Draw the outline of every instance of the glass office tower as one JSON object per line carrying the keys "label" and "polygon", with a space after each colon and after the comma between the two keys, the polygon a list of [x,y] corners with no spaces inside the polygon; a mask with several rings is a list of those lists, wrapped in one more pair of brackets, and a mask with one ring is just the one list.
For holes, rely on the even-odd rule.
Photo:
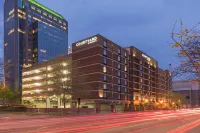
{"label": "glass office tower", "polygon": [[68,23],[61,15],[42,5],[34,0],[5,0],[4,3],[4,62],[11,64],[11,67],[9,68],[10,76],[5,79],[7,84],[11,86],[13,90],[14,89],[21,89],[21,75],[23,67],[28,67],[33,65],[56,57],[62,55],[67,54],[68,48]]}

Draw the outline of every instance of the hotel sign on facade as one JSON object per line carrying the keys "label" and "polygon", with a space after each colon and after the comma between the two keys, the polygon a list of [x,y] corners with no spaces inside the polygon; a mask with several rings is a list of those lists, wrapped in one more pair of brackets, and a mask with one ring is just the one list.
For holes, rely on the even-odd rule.
{"label": "hotel sign on facade", "polygon": [[77,48],[78,47],[86,44],[91,44],[97,42],[97,37],[96,36],[89,39],[76,43]]}

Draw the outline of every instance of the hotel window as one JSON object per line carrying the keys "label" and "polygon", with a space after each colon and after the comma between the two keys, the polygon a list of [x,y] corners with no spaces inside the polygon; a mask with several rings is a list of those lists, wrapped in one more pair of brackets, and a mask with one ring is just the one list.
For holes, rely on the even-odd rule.
{"label": "hotel window", "polygon": [[43,12],[43,15],[47,16],[47,13],[45,12]]}
{"label": "hotel window", "polygon": [[125,79],[127,79],[127,73],[125,73]]}
{"label": "hotel window", "polygon": [[54,20],[57,21],[57,19],[58,18],[54,17]]}
{"label": "hotel window", "polygon": [[121,79],[119,77],[118,82],[119,86],[121,83]]}
{"label": "hotel window", "polygon": [[142,78],[142,72],[140,70],[140,75]]}
{"label": "hotel window", "polygon": [[127,72],[127,66],[125,66],[125,72]]}
{"label": "hotel window", "polygon": [[119,93],[118,95],[118,99],[121,99],[121,95]]}
{"label": "hotel window", "polygon": [[106,66],[103,67],[103,72],[106,73],[107,71]]}
{"label": "hotel window", "polygon": [[103,89],[107,89],[107,84],[103,84]]}
{"label": "hotel window", "polygon": [[121,92],[121,88],[122,87],[118,86],[118,91]]}
{"label": "hotel window", "polygon": [[53,18],[52,15],[48,15],[50,16],[48,17],[52,19]]}
{"label": "hotel window", "polygon": [[121,64],[118,64],[118,69],[121,69]]}
{"label": "hotel window", "polygon": [[144,88],[143,87],[141,83],[140,85],[140,89]]}
{"label": "hotel window", "polygon": [[66,26],[66,23],[64,23],[62,24]]}
{"label": "hotel window", "polygon": [[5,43],[4,46],[6,47],[8,44],[9,43]]}
{"label": "hotel window", "polygon": [[105,57],[107,54],[107,52],[105,48],[103,54]]}
{"label": "hotel window", "polygon": [[125,59],[125,64],[127,64],[127,59]]}
{"label": "hotel window", "polygon": [[127,80],[125,80],[125,86],[127,86]]}
{"label": "hotel window", "polygon": [[121,73],[118,69],[118,77],[122,76],[121,75]]}
{"label": "hotel window", "polygon": [[107,41],[103,41],[103,46],[106,47],[107,47]]}
{"label": "hotel window", "polygon": [[31,6],[31,9],[35,10],[35,7],[33,6]]}
{"label": "hotel window", "polygon": [[40,13],[41,13],[41,10],[39,9],[36,10]]}
{"label": "hotel window", "polygon": [[107,97],[107,93],[105,91],[103,94],[104,99],[105,98]]}
{"label": "hotel window", "polygon": [[142,66],[140,64],[140,70],[142,70]]}
{"label": "hotel window", "polygon": [[119,55],[118,57],[118,61],[120,62],[121,61],[121,57]]}
{"label": "hotel window", "polygon": [[104,81],[107,81],[107,77],[108,76],[104,75]]}
{"label": "hotel window", "polygon": [[122,49],[118,48],[118,54],[121,54],[121,50]]}
{"label": "hotel window", "polygon": [[124,91],[127,92],[127,89],[126,86]]}
{"label": "hotel window", "polygon": [[125,57],[127,57],[127,52],[125,52]]}
{"label": "hotel window", "polygon": [[107,64],[107,60],[105,56],[104,58],[104,64],[106,65]]}
{"label": "hotel window", "polygon": [[141,77],[140,80],[141,84],[143,81]]}
{"label": "hotel window", "polygon": [[142,61],[140,61],[140,64],[142,64]]}

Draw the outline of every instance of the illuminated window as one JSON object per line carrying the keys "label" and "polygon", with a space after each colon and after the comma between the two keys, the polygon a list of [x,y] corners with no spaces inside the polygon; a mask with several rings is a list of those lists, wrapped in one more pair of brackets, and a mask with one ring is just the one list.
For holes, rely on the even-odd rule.
{"label": "illuminated window", "polygon": [[127,70],[127,66],[125,66],[125,73]]}
{"label": "illuminated window", "polygon": [[14,29],[11,29],[8,34],[9,35],[13,33],[14,31]]}
{"label": "illuminated window", "polygon": [[127,57],[127,52],[123,53],[125,54],[125,57]]}
{"label": "illuminated window", "polygon": [[106,73],[107,71],[106,66],[103,67],[103,72]]}
{"label": "illuminated window", "polygon": [[58,18],[54,17],[54,20],[57,21],[57,19]]}
{"label": "illuminated window", "polygon": [[9,43],[5,43],[4,46],[6,47],[8,44]]}
{"label": "illuminated window", "polygon": [[39,9],[36,10],[40,13],[41,13],[41,10]]}
{"label": "illuminated window", "polygon": [[31,6],[31,9],[35,10],[35,7],[33,6]]}
{"label": "illuminated window", "polygon": [[47,13],[45,12],[43,12],[43,15],[47,16]]}
{"label": "illuminated window", "polygon": [[18,8],[18,12],[22,14],[26,15],[26,13],[19,9]]}
{"label": "illuminated window", "polygon": [[107,84],[103,84],[103,89],[107,89]]}
{"label": "illuminated window", "polygon": [[52,19],[53,18],[52,15],[48,15],[50,16],[48,17]]}
{"label": "illuminated window", "polygon": [[46,53],[46,50],[44,49],[39,50],[43,53]]}
{"label": "illuminated window", "polygon": [[19,32],[23,34],[27,33],[26,32],[20,29],[18,29],[18,33]]}
{"label": "illuminated window", "polygon": [[22,15],[18,14],[18,17],[22,19],[26,19],[25,15]]}
{"label": "illuminated window", "polygon": [[9,13],[10,16],[14,11],[14,9],[12,9]]}
{"label": "illuminated window", "polygon": [[140,80],[141,84],[143,81],[141,77]]}

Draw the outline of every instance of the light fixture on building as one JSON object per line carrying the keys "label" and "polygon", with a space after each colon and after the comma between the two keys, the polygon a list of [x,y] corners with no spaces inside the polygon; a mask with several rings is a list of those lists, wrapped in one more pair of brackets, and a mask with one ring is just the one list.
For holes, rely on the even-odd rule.
{"label": "light fixture on building", "polygon": [[67,63],[62,63],[63,66],[67,66]]}
{"label": "light fixture on building", "polygon": [[48,72],[49,71],[53,69],[50,67],[47,68]]}

